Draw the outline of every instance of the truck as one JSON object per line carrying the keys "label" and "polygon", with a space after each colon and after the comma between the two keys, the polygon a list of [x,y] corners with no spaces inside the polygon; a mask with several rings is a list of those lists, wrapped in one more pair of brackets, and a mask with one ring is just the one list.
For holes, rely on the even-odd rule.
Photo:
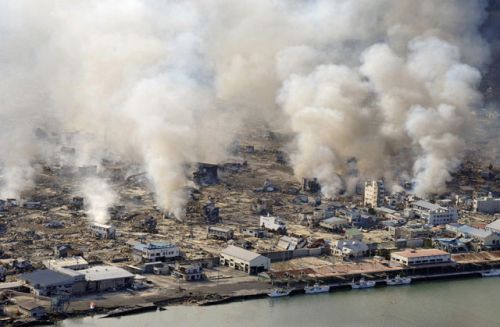
{"label": "truck", "polygon": [[280,234],[285,234],[287,230],[286,224],[283,221],[283,220],[276,216],[272,216],[268,214],[267,216],[260,216],[260,226],[263,228],[273,231],[277,232]]}

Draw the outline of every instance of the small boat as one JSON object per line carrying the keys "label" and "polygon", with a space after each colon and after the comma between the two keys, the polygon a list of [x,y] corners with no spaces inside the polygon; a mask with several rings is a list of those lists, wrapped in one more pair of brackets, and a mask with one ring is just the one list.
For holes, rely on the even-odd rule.
{"label": "small boat", "polygon": [[500,269],[492,269],[490,270],[481,272],[482,277],[491,277],[500,276]]}
{"label": "small boat", "polygon": [[392,278],[387,277],[386,282],[386,283],[388,286],[407,285],[411,283],[412,279],[409,277],[401,277],[399,274]]}
{"label": "small boat", "polygon": [[326,285],[321,286],[320,284],[316,283],[312,286],[308,286],[304,287],[305,294],[312,294],[325,293],[329,292],[330,288],[330,286]]}
{"label": "small boat", "polygon": [[292,289],[288,288],[275,288],[277,289],[273,289],[270,293],[269,291],[268,296],[273,298],[282,297],[288,296],[292,291]]}
{"label": "small boat", "polygon": [[371,288],[375,286],[377,282],[373,281],[367,281],[363,278],[361,278],[358,282],[352,281],[351,284],[352,289],[360,289]]}

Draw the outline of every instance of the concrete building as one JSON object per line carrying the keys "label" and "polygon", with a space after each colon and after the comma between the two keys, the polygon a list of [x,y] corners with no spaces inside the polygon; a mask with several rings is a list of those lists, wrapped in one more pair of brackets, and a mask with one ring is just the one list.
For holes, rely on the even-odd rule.
{"label": "concrete building", "polygon": [[96,238],[103,239],[114,239],[116,236],[116,229],[111,225],[102,224],[98,223],[94,223],[90,225],[91,234],[92,233]]}
{"label": "concrete building", "polygon": [[256,274],[260,272],[265,271],[269,269],[271,265],[270,259],[264,256],[254,252],[250,251],[234,246],[230,245],[220,253],[220,264],[224,266],[228,266],[238,270],[241,270],[250,274]]}
{"label": "concrete building", "polygon": [[44,266],[49,269],[53,270],[58,271],[58,269],[63,268],[74,270],[88,269],[88,263],[85,259],[80,256],[76,256],[74,257],[63,258],[44,260],[43,262]]}
{"label": "concrete building", "polygon": [[204,277],[203,273],[202,268],[200,265],[194,264],[176,264],[172,269],[172,274],[174,277],[182,279],[186,281],[193,281],[202,280]]}
{"label": "concrete building", "polygon": [[397,252],[393,252],[391,255],[391,261],[395,263],[399,263],[408,266],[413,266],[434,264],[441,263],[446,263],[451,261],[451,255],[444,251],[436,249],[420,249],[418,250],[408,250]]}
{"label": "concrete building", "polygon": [[142,243],[136,244],[133,246],[133,250],[132,254],[134,258],[134,260],[144,262],[149,262],[166,261],[164,260],[175,258],[180,256],[180,248],[176,245],[164,242],[151,242],[146,244]]}
{"label": "concrete building", "polygon": [[456,208],[448,207],[450,208],[445,207],[425,201],[416,201],[412,203],[412,210],[422,218],[426,219],[427,223],[434,226],[437,225],[442,225],[458,221],[458,212]]}
{"label": "concrete building", "polygon": [[294,250],[305,247],[305,246],[307,242],[305,239],[301,238],[294,237],[288,236],[282,236],[279,240],[278,245],[277,243],[277,248],[283,250]]}
{"label": "concrete building", "polygon": [[490,193],[485,197],[480,197],[473,200],[473,211],[483,213],[487,214],[491,214],[500,213],[500,198],[493,198],[492,194]]}
{"label": "concrete building", "polygon": [[262,228],[277,232],[281,234],[285,234],[287,230],[287,227],[283,220],[278,217],[274,216],[266,215],[268,216],[260,216],[260,225]]}
{"label": "concrete building", "polygon": [[364,206],[373,208],[380,207],[384,205],[385,190],[384,183],[381,179],[377,181],[369,181],[365,182],[364,197]]}
{"label": "concrete building", "polygon": [[98,292],[111,291],[128,288],[132,286],[134,281],[134,275],[131,273],[121,268],[113,266],[94,266],[94,267],[79,271],[85,276],[87,284],[87,291],[92,292]]}
{"label": "concrete building", "polygon": [[209,226],[207,229],[207,237],[223,240],[227,241],[228,240],[232,239],[234,235],[234,231],[233,230],[229,228],[217,227]]}
{"label": "concrete building", "polygon": [[339,240],[334,243],[333,249],[333,253],[339,256],[353,258],[361,257],[367,254],[369,249],[367,245],[361,241],[353,240]]}

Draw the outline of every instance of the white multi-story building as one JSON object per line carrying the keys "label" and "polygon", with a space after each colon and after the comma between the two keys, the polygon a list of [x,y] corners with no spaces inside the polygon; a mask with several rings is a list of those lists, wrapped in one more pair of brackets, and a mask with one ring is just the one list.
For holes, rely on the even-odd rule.
{"label": "white multi-story building", "polygon": [[133,255],[138,261],[151,262],[164,261],[167,259],[177,258],[180,254],[180,248],[173,244],[162,242],[152,242],[145,244],[142,243],[136,244],[133,248]]}
{"label": "white multi-story building", "polygon": [[377,181],[369,181],[365,182],[364,197],[364,206],[368,206],[374,208],[383,206],[384,203],[385,191],[384,183],[381,179]]}
{"label": "white multi-story building", "polygon": [[421,249],[419,250],[409,250],[397,252],[393,252],[391,255],[391,261],[399,263],[408,266],[426,265],[431,264],[446,263],[451,261],[451,255],[444,251],[436,249]]}
{"label": "white multi-story building", "polygon": [[412,210],[422,218],[426,219],[428,224],[433,225],[441,225],[450,223],[458,221],[458,212],[456,208],[449,207],[445,207],[425,201],[416,201],[412,203]]}
{"label": "white multi-story building", "polygon": [[489,195],[485,197],[480,197],[476,199],[473,200],[473,209],[475,212],[479,212],[483,213],[490,214],[500,213],[500,198],[493,198],[492,194],[490,192]]}

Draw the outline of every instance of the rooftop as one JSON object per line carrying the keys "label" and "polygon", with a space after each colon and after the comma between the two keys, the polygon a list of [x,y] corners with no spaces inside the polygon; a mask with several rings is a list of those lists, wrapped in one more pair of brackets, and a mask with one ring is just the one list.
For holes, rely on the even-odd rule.
{"label": "rooftop", "polygon": [[72,283],[73,279],[72,277],[62,273],[47,269],[42,270],[38,270],[33,272],[20,275],[19,279],[24,280],[29,283],[33,285],[48,286],[68,283]]}
{"label": "rooftop", "polygon": [[413,205],[414,206],[420,207],[431,211],[436,211],[444,208],[439,205],[425,201],[420,200],[414,202]]}
{"label": "rooftop", "polygon": [[148,244],[141,243],[134,245],[134,249],[139,251],[150,250],[163,249],[168,248],[172,248],[177,246],[175,245],[170,243],[164,242],[149,242],[151,243],[146,243]]}
{"label": "rooftop", "polygon": [[484,238],[489,236],[493,233],[492,232],[488,230],[479,229],[466,225],[462,225],[464,226],[458,227],[458,231],[462,233],[480,238]]}
{"label": "rooftop", "polygon": [[261,256],[260,254],[250,251],[244,249],[236,246],[230,245],[227,248],[221,251],[221,254],[223,254],[241,259],[245,261],[251,261]]}
{"label": "rooftop", "polygon": [[497,219],[497,220],[487,225],[486,228],[497,230],[500,230],[500,219]]}
{"label": "rooftop", "polygon": [[83,257],[79,256],[78,256],[73,257],[61,258],[56,259],[52,259],[44,261],[44,265],[48,268],[62,267],[66,267],[82,265],[88,265],[88,263]]}
{"label": "rooftop", "polygon": [[432,256],[445,255],[449,255],[449,253],[448,252],[436,249],[420,249],[416,250],[408,250],[396,252],[391,253],[394,255],[397,255],[409,258],[418,257]]}
{"label": "rooftop", "polygon": [[79,271],[84,274],[87,281],[98,281],[115,279],[124,278],[131,278],[135,275],[121,268],[113,266],[94,266],[94,267]]}

